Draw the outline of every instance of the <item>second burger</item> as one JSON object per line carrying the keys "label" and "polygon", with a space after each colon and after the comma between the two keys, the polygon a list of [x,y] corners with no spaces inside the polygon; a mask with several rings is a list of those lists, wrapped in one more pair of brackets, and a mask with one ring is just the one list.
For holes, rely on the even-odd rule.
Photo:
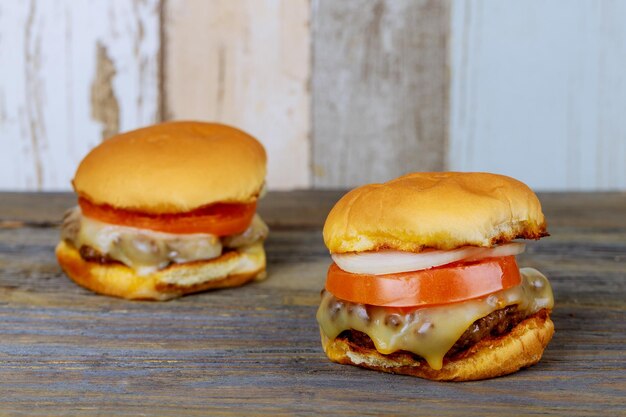
{"label": "second burger", "polygon": [[63,223],[61,240],[56,250],[58,261],[68,276],[80,285],[99,293],[131,299],[164,300],[203,290],[241,285],[251,280],[264,278],[266,262],[263,244],[269,229],[256,213],[257,201],[264,189],[266,170],[266,154],[262,145],[250,135],[226,125],[196,122],[170,122],[128,132],[107,140],[91,151],[80,164],[72,184],[78,196],[78,206],[68,213]]}

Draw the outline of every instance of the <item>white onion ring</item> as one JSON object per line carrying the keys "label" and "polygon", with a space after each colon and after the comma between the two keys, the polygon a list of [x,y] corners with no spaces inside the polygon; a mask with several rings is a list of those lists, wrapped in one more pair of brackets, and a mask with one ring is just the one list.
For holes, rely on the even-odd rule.
{"label": "white onion ring", "polygon": [[501,245],[491,248],[486,248],[467,246],[451,250],[428,250],[417,253],[398,251],[386,251],[336,254],[331,254],[334,261],[342,270],[350,273],[379,275],[406,272],[427,269],[448,264],[462,260],[472,261],[492,257],[512,256],[521,253],[525,250],[525,244],[515,242]]}

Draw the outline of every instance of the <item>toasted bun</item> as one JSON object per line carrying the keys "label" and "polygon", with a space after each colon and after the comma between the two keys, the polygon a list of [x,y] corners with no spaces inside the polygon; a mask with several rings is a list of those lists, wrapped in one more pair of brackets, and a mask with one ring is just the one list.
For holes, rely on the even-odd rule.
{"label": "toasted bun", "polygon": [[266,173],[266,154],[262,145],[251,136],[235,128],[220,124],[182,121],[160,124],[132,131],[110,138],[92,150],[80,163],[73,182],[74,189],[81,196],[96,204],[105,204],[121,209],[133,210],[149,213],[176,213],[188,211],[217,202],[250,202],[255,200],[263,186]]}
{"label": "toasted bun", "polygon": [[538,198],[526,185],[510,177],[486,173],[437,172],[433,173],[412,173],[383,184],[370,184],[352,190],[339,200],[329,214],[323,230],[325,243],[332,253],[339,253],[386,249],[418,252],[425,248],[450,249],[466,245],[487,246],[517,238],[527,238],[536,239],[547,235],[545,221]]}
{"label": "toasted bun", "polygon": [[448,381],[466,381],[486,379],[513,373],[520,369],[535,364],[540,360],[544,350],[554,333],[554,327],[546,309],[541,311],[520,323],[509,333],[499,338],[483,340],[475,345],[462,355],[452,360],[444,360],[444,367],[439,370],[433,370],[424,360],[417,360],[410,354],[382,355],[374,349],[365,349],[339,338],[331,341],[322,333],[322,344],[327,355],[332,361],[343,364],[350,364],[365,368],[392,373],[410,375],[433,380]]}
{"label": "toasted bun", "polygon": [[68,276],[78,284],[97,293],[129,299],[158,300],[167,300],[187,294],[211,289],[238,286],[252,280],[259,280],[265,278],[265,255],[261,242],[245,252],[229,252],[216,259],[174,265],[149,275],[138,275],[127,266],[117,263],[102,264],[84,260],[74,247],[63,241],[56,247],[56,255],[59,263]]}

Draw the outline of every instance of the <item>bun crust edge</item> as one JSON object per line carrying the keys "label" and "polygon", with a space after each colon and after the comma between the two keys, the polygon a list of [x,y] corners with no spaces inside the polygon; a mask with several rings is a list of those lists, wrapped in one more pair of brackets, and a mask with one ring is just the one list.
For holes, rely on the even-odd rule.
{"label": "bun crust edge", "polygon": [[537,196],[526,184],[509,177],[490,173],[468,172],[418,172],[405,175],[382,184],[369,184],[354,189],[343,196],[334,206],[327,217],[323,231],[324,241],[331,253],[341,253],[391,249],[402,251],[419,252],[428,248],[446,250],[468,245],[486,247],[518,238],[537,239],[547,235],[545,219]]}
{"label": "bun crust edge", "polygon": [[415,360],[411,354],[395,355],[391,358],[373,349],[365,349],[351,344],[343,339],[330,340],[321,332],[322,343],[325,353],[331,361],[389,373],[409,375],[437,381],[469,381],[486,379],[506,375],[536,364],[541,358],[544,350],[554,334],[554,326],[547,310],[542,310],[521,322],[506,335],[481,341],[453,360],[444,361],[442,370],[434,370],[424,361]]}
{"label": "bun crust edge", "polygon": [[216,203],[251,203],[256,201],[265,183],[267,155],[263,145],[252,136],[236,128],[222,124],[187,121],[174,121],[154,125],[123,133],[109,138],[91,150],[79,164],[72,183],[77,194],[95,204],[106,205],[119,209],[155,214],[170,213],[183,213]]}
{"label": "bun crust edge", "polygon": [[263,251],[257,258],[251,260],[256,263],[254,270],[242,273],[228,274],[215,278],[201,280],[190,285],[180,285],[175,283],[176,280],[182,280],[191,276],[200,277],[207,271],[211,271],[237,256],[241,257],[246,256],[235,252],[230,252],[214,260],[192,262],[172,266],[148,275],[137,275],[134,270],[122,264],[115,263],[105,264],[84,260],[76,249],[62,241],[57,246],[55,251],[57,259],[67,276],[77,284],[96,293],[127,299],[163,301],[179,297],[188,294],[214,289],[239,286],[254,280],[261,280],[266,277],[265,268],[265,256]]}

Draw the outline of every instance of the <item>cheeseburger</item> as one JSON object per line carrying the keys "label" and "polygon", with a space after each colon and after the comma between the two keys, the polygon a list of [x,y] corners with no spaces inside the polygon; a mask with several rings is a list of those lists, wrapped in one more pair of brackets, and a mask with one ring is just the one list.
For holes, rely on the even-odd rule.
{"label": "cheeseburger", "polygon": [[263,146],[251,136],[235,128],[220,124],[193,122],[171,122],[135,130],[110,138],[92,150],[79,165],[72,184],[78,196],[78,206],[68,212],[62,225],[61,240],[56,249],[58,261],[68,276],[78,284],[99,293],[131,299],[164,300],[203,290],[241,285],[251,280],[264,278],[266,265],[263,244],[269,229],[256,213],[257,201],[263,191],[266,171],[266,155]]}
{"label": "cheeseburger", "polygon": [[537,239],[548,235],[539,200],[526,185],[512,178],[495,174],[442,172],[438,173],[412,173],[386,183],[362,186],[346,194],[331,210],[324,227],[324,240],[335,262],[330,267],[317,316],[325,352],[332,361],[387,372],[411,375],[434,380],[466,381],[483,379],[508,374],[538,362],[554,331],[550,315],[553,304],[552,290],[546,277],[533,268],[518,269],[515,256],[525,251],[525,244],[514,239]]}

